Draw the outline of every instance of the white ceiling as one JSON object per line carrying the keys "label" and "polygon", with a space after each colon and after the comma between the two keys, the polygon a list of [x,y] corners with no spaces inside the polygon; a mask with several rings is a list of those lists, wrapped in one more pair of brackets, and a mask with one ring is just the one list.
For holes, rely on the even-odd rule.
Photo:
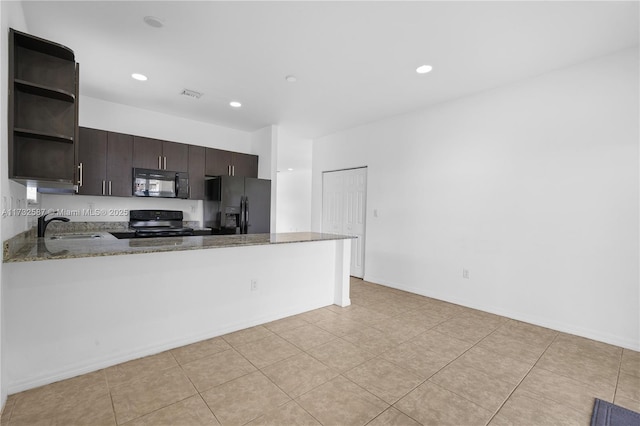
{"label": "white ceiling", "polygon": [[[139,1],[86,2],[30,1],[22,3],[29,33],[72,47],[81,68],[80,94],[251,132],[270,124],[281,125],[297,136],[311,138],[514,82],[639,44],[639,2],[514,2],[229,2]],[[165,27],[158,29],[144,24],[143,17],[150,15],[164,19]],[[179,95],[184,87],[205,93],[199,101]],[[427,75],[416,75],[415,68],[422,64],[431,64],[435,69]],[[132,80],[130,73],[145,73],[150,79],[143,83]],[[229,108],[230,100],[242,101],[242,109]],[[298,82],[286,83],[285,75],[296,74]]]}

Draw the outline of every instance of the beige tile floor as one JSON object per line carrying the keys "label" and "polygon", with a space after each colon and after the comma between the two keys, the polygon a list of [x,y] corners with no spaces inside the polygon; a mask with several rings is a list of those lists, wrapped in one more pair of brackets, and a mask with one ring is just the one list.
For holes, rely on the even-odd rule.
{"label": "beige tile floor", "polygon": [[589,425],[594,396],[640,412],[640,353],[516,321],[467,308],[353,279],[351,292],[352,306],[345,308],[331,306],[190,345],[10,396],[0,421],[4,425],[180,425],[389,425]]}

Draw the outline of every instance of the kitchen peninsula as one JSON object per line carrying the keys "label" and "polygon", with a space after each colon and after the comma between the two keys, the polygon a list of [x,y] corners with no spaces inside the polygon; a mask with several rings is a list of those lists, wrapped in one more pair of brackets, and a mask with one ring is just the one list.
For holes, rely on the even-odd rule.
{"label": "kitchen peninsula", "polygon": [[4,315],[5,338],[10,342],[3,360],[6,364],[8,391],[12,393],[230,332],[333,304],[349,306],[349,274],[351,241],[349,237],[314,233],[299,233],[177,237],[119,240],[105,232],[98,232],[99,238],[71,239],[32,238],[20,249],[5,257],[4,266],[9,278],[3,290],[6,303]]}

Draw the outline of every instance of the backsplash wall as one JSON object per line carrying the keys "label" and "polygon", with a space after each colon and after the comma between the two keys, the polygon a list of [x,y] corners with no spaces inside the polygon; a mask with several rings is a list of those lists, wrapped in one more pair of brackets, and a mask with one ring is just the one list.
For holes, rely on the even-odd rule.
{"label": "backsplash wall", "polygon": [[[39,199],[38,208],[47,209],[61,210],[60,214],[69,218],[74,222],[127,222],[129,209],[154,209],[177,210],[183,211],[185,221],[198,221],[201,225],[203,212],[203,200],[192,200],[157,198],[131,197],[111,197],[68,195],[38,194]],[[35,225],[37,217],[30,217],[31,226]]]}

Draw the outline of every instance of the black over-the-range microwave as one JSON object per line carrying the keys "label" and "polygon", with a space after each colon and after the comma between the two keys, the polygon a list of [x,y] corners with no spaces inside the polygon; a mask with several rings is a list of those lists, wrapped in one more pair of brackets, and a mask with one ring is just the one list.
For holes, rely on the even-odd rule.
{"label": "black over-the-range microwave", "polygon": [[143,197],[181,198],[185,199],[189,198],[189,180],[188,173],[163,170],[159,170],[135,168],[133,170],[133,195]]}

